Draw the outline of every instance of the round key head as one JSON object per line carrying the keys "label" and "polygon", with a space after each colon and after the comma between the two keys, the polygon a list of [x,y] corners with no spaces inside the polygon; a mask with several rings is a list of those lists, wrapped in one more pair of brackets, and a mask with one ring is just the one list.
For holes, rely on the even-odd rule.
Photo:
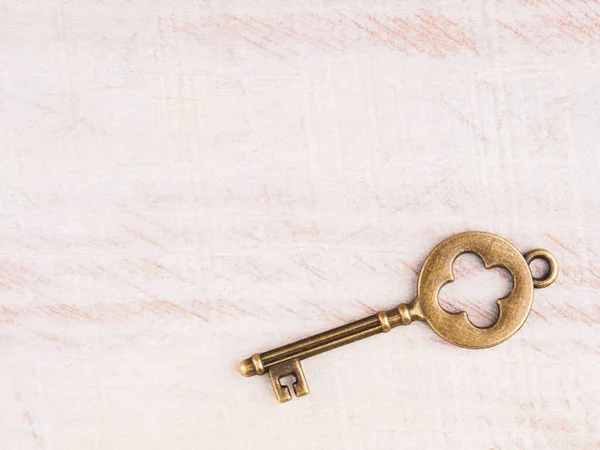
{"label": "round key head", "polygon": [[[503,342],[521,328],[528,316],[532,305],[534,287],[546,287],[554,281],[558,273],[557,263],[553,255],[545,250],[535,250],[525,255],[521,254],[518,249],[506,240],[493,234],[482,232],[465,232],[448,238],[433,249],[423,265],[418,282],[418,295],[414,302],[421,311],[424,318],[438,335],[453,344],[468,348],[487,348]],[[498,317],[495,323],[488,327],[478,327],[472,324],[465,312],[451,313],[441,308],[438,299],[439,290],[448,283],[454,280],[452,269],[453,263],[458,256],[465,253],[474,253],[481,257],[486,268],[500,267],[506,269],[513,277],[513,288],[507,296],[498,300]],[[529,264],[535,258],[545,259],[550,269],[544,278],[533,278]]]}

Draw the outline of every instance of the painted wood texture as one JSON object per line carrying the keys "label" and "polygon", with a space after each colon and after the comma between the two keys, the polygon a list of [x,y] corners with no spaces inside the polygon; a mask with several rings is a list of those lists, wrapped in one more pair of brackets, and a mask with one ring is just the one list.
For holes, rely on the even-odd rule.
{"label": "painted wood texture", "polygon": [[[57,1],[3,2],[0,19],[0,449],[381,449],[385,448],[528,449],[600,449],[600,231],[600,6],[596,0],[487,0],[475,2],[305,0],[301,2],[153,0]],[[543,246],[556,254],[562,269],[556,285],[536,293],[533,311],[525,327],[505,344],[485,351],[468,351],[443,343],[428,327],[418,324],[305,361],[304,366],[312,394],[278,406],[266,378],[243,379],[236,365],[245,356],[412,299],[419,267],[435,243],[457,232],[477,229],[497,232],[525,250]],[[506,289],[507,279],[485,272],[469,258],[457,262],[458,280],[444,291],[444,306],[468,310],[473,320],[488,324],[494,317],[493,301]]]}

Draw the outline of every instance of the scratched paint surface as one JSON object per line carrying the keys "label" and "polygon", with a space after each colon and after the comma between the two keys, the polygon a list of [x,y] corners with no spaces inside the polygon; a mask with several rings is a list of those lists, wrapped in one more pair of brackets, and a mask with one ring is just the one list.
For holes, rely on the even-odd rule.
{"label": "scratched paint surface", "polygon": [[[595,1],[486,0],[479,2],[305,0],[301,2],[217,1],[4,1],[0,20],[0,449],[32,449],[395,448],[600,449],[600,199],[600,5]],[[419,323],[309,360],[303,363],[312,394],[280,407],[266,379],[239,377],[236,363],[247,356],[412,299],[419,267],[434,244],[454,233],[474,228],[499,233],[525,251],[539,246],[553,251],[562,267],[554,286],[538,292],[527,325],[505,344],[485,351],[460,350],[445,343]],[[510,286],[505,274],[484,272],[474,257],[456,263],[457,281],[443,290],[442,305],[450,310],[466,309],[477,324],[493,322],[495,301]]]}

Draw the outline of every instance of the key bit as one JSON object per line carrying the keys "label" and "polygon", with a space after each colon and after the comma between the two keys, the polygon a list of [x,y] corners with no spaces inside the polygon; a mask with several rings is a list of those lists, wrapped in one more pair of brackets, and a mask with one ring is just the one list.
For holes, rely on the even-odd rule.
{"label": "key bit", "polygon": [[281,403],[288,401],[292,398],[288,386],[281,385],[281,379],[288,376],[293,376],[295,379],[293,386],[294,392],[297,397],[300,397],[308,394],[309,390],[308,385],[301,366],[299,359],[296,358],[273,366],[268,371],[270,380],[277,399]]}
{"label": "key bit", "polygon": [[[491,347],[503,342],[519,330],[526,320],[531,309],[534,288],[543,288],[552,284],[558,276],[558,264],[554,256],[546,250],[540,249],[533,250],[523,255],[511,243],[496,235],[483,232],[466,232],[452,236],[436,246],[424,262],[417,284],[417,297],[411,302],[334,329],[248,358],[241,362],[239,368],[241,374],[247,377],[268,373],[277,399],[281,403],[289,401],[292,397],[288,387],[281,384],[281,378],[292,375],[295,379],[293,386],[297,398],[310,392],[299,360],[301,360],[379,333],[386,333],[397,326],[409,324],[415,320],[427,322],[440,337],[457,346],[476,349]],[[513,278],[513,288],[507,296],[498,300],[498,319],[490,327],[480,328],[471,323],[465,312],[450,313],[441,308],[438,301],[439,290],[446,284],[454,280],[452,266],[456,258],[464,253],[474,253],[480,256],[486,268],[501,267],[510,272]],[[529,265],[534,259],[543,259],[549,265],[545,276],[538,278],[533,277]]]}

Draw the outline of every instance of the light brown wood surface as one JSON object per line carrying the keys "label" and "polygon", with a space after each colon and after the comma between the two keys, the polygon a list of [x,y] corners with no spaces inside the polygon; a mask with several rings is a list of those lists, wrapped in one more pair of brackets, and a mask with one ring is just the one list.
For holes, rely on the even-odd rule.
{"label": "light brown wood surface", "polygon": [[[379,2],[323,1],[37,1],[6,1],[0,8],[0,449],[13,450],[248,449],[600,449],[600,175],[600,7],[593,1]],[[523,329],[503,345],[484,351],[463,350],[445,343],[420,323],[307,360],[303,365],[312,394],[284,405],[276,404],[267,378],[243,379],[236,370],[242,358],[412,299],[418,271],[429,251],[442,239],[464,230],[485,230],[506,237],[524,251],[541,246],[556,254],[562,269],[556,284],[535,294],[533,311]],[[443,306],[467,310],[475,323],[491,323],[494,303],[511,285],[501,273],[485,273],[475,258],[457,261],[457,282],[444,289]]]}

